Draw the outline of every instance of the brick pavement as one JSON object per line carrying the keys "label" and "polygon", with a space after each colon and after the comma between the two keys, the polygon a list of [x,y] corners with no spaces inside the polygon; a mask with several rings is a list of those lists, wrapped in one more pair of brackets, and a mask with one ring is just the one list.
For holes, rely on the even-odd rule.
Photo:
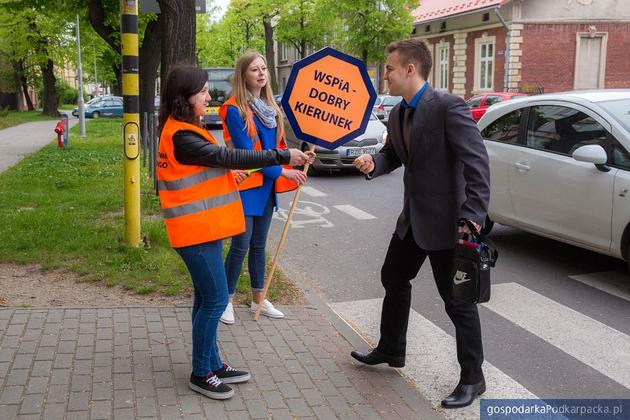
{"label": "brick pavement", "polygon": [[191,344],[190,307],[50,308],[0,308],[0,419],[131,419],[135,418],[186,419],[282,419],[305,418],[332,419],[417,419],[440,418],[425,399],[394,369],[359,366],[348,354],[355,347],[366,348],[358,336],[326,307],[300,306],[285,306],[286,319],[270,320],[263,316],[257,324],[244,307],[236,307],[237,322],[231,326],[220,325],[219,338],[223,356],[233,366],[250,370],[253,378],[247,383],[235,385],[235,397],[225,401],[215,401],[194,393],[186,386],[190,374]]}

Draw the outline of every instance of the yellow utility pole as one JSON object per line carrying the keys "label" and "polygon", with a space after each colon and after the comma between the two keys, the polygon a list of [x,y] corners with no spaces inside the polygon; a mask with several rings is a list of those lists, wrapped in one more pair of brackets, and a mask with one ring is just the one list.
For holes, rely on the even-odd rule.
{"label": "yellow utility pole", "polygon": [[137,0],[120,0],[121,20],[122,70],[123,68],[122,87],[124,101],[123,122],[124,168],[124,195],[125,241],[128,245],[136,247],[140,245],[141,239],[140,209],[140,163],[138,158],[139,154],[139,88],[138,7]]}

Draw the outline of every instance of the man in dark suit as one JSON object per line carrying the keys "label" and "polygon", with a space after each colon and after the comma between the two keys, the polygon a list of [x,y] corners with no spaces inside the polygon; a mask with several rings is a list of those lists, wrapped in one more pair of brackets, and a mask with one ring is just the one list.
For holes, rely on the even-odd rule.
{"label": "man in dark suit", "polygon": [[[433,90],[426,81],[432,65],[431,53],[420,39],[407,39],[391,43],[387,49],[388,55],[384,79],[388,82],[391,95],[402,95],[403,101],[392,109],[388,123],[388,139],[381,151],[374,155],[360,155],[353,163],[369,180],[404,165],[404,205],[391,240],[381,272],[381,280],[386,292],[383,303],[379,342],[376,348],[366,353],[352,351],[352,357],[368,365],[387,363],[393,367],[403,367],[405,363],[406,337],[411,299],[411,280],[415,278],[427,255],[430,261],[438,290],[456,330],[457,355],[461,370],[459,381],[453,392],[441,402],[443,407],[450,408],[467,406],[486,389],[482,370],[483,354],[480,323],[476,305],[464,303],[451,296],[454,253],[458,230],[457,223],[458,219],[468,219],[478,230],[485,221],[489,197],[489,177],[488,156],[480,134],[465,102],[457,96]],[[468,228],[458,228],[466,232]]]}

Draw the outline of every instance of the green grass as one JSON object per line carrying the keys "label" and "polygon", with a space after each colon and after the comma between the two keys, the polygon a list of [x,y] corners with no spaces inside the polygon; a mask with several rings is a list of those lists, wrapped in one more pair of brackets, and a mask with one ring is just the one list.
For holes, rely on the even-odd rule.
{"label": "green grass", "polygon": [[6,112],[0,112],[0,129],[2,129],[21,124],[35,121],[50,120],[54,120],[58,118],[56,118],[45,115],[40,111],[16,112],[18,111],[10,111]]}
{"label": "green grass", "polygon": [[61,111],[71,111],[78,106],[74,104],[63,104],[58,107],[58,109]]}
{"label": "green grass", "polygon": [[[60,150],[52,143],[0,175],[0,262],[34,263],[41,264],[44,269],[63,269],[79,273],[81,281],[100,281],[109,286],[118,285],[141,294],[157,292],[167,295],[174,295],[190,289],[191,283],[185,265],[169,245],[159,209],[159,201],[152,189],[152,183],[144,168],[141,177],[142,232],[147,246],[138,248],[126,246],[123,242],[124,227],[123,208],[123,154],[121,144],[121,120],[92,120],[87,127],[88,137],[81,141],[76,134],[76,127],[72,128],[68,147]],[[279,272],[270,290],[270,298],[297,296],[295,286]],[[239,281],[237,302],[244,303],[249,300],[249,276],[244,272]],[[295,298],[288,299],[280,298],[279,303],[294,303]]]}

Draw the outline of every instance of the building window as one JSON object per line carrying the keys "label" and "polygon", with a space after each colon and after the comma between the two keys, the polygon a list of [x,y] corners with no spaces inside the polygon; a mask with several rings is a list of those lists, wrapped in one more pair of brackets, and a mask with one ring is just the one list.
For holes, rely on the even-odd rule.
{"label": "building window", "polygon": [[496,41],[495,37],[484,37],[475,40],[475,82],[474,91],[492,91],[494,87],[494,77],[495,45]]}
{"label": "building window", "polygon": [[577,33],[576,57],[574,87],[576,89],[605,88],[605,70],[607,34],[592,31],[588,33]]}
{"label": "building window", "polygon": [[436,81],[436,86],[438,90],[448,90],[448,86],[449,64],[449,44],[438,44],[436,47],[437,64]]}
{"label": "building window", "polygon": [[286,62],[288,59],[287,55],[288,57],[287,47],[285,43],[277,43],[279,44],[280,60],[282,62]]}

